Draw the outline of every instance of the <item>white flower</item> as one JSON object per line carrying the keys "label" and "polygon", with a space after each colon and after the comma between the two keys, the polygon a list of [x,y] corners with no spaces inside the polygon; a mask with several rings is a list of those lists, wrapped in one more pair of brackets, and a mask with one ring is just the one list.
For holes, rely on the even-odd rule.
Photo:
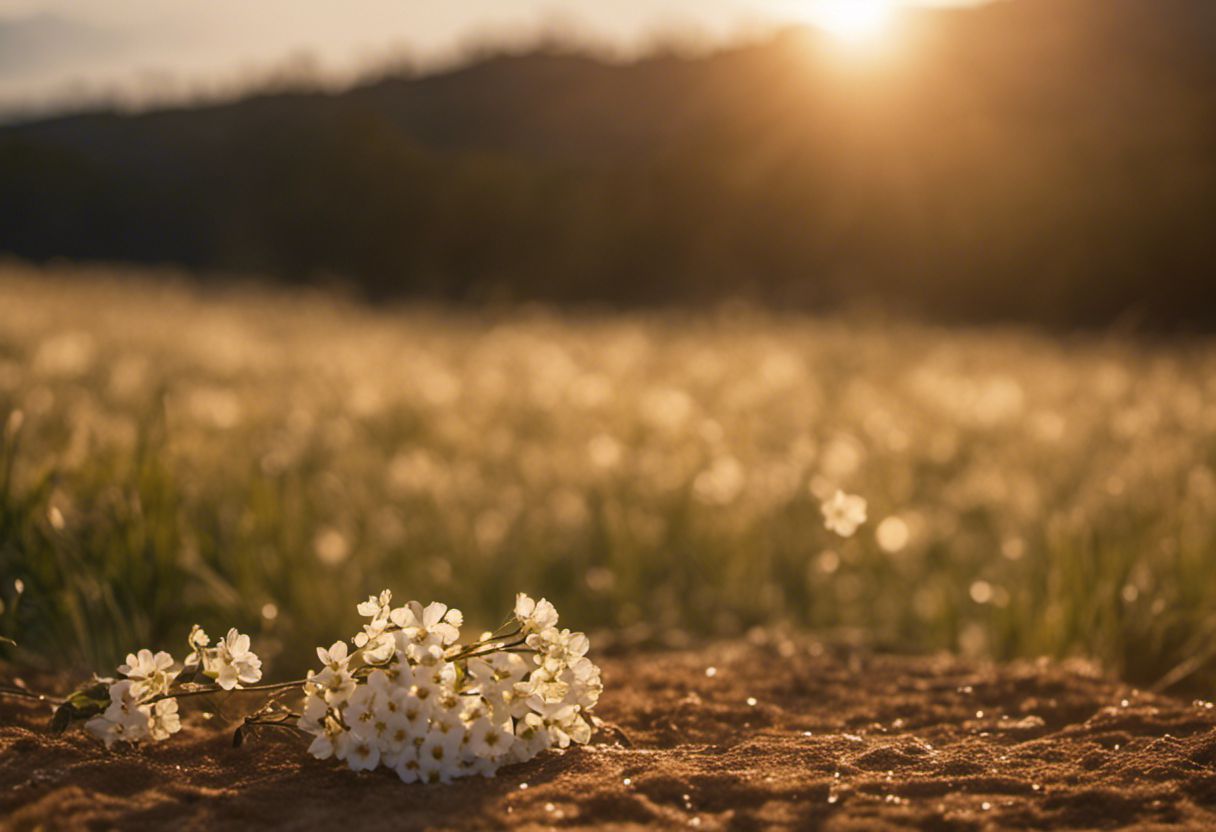
{"label": "white flower", "polygon": [[[395,712],[384,716],[384,723],[385,727],[382,733],[382,739],[385,751],[394,755],[399,754],[408,746],[412,747],[414,738],[420,735],[415,725],[404,713]],[[394,762],[390,767],[396,767]]]}
{"label": "white flower", "polygon": [[458,609],[449,609],[444,603],[434,602],[423,608],[419,602],[412,601],[404,607],[391,611],[391,621],[400,628],[404,637],[408,641],[421,646],[436,644],[446,647],[459,639],[459,628],[463,623],[463,615]]}
{"label": "white flower", "polygon": [[154,740],[165,740],[182,729],[178,709],[178,702],[174,697],[157,701],[151,708],[151,719],[149,727],[150,736]]}
{"label": "white flower", "polygon": [[597,704],[603,689],[600,671],[598,667],[588,659],[583,657],[570,666],[563,674],[563,679],[567,679],[570,688],[566,701],[578,705],[582,711],[589,711]]}
{"label": "white flower", "polygon": [[[394,681],[389,681],[384,685],[382,690],[378,690],[375,705],[377,718],[383,720],[395,715],[399,714],[409,694],[410,688],[400,686]],[[386,679],[390,678],[385,674]]]}
{"label": "white flower", "polygon": [[399,661],[389,667],[387,672],[390,680],[395,688],[408,691],[414,685],[414,671],[412,666],[406,661]]}
{"label": "white flower", "polygon": [[481,697],[496,716],[500,714],[516,718],[522,717],[527,711],[525,701],[531,693],[531,688],[524,694],[517,693],[516,686],[522,683],[529,670],[528,664],[522,656],[514,653],[498,652],[485,657],[471,658],[467,664],[467,669]]}
{"label": "white flower", "polygon": [[418,753],[418,748],[411,743],[404,748],[400,754],[396,755],[394,768],[403,783],[416,783],[420,778],[420,769]]}
{"label": "white flower", "polygon": [[363,660],[370,664],[382,664],[389,661],[395,653],[396,645],[391,633],[386,632],[390,621],[391,590],[384,590],[379,597],[369,596],[368,600],[356,606],[359,614],[372,619],[354,639],[355,646],[363,651]]}
{"label": "white flower", "polygon": [[468,776],[479,774],[485,778],[491,778],[496,775],[498,767],[498,760],[475,756],[471,758],[462,760],[462,765],[461,770],[462,776]]}
{"label": "white flower", "polygon": [[336,672],[346,670],[349,663],[348,648],[345,641],[337,641],[328,650],[319,646],[316,651],[319,659],[326,668]]}
{"label": "white flower", "polygon": [[314,693],[310,693],[305,699],[305,706],[297,724],[300,729],[316,736],[327,732],[327,718],[329,714],[329,706],[327,702]]}
{"label": "white flower", "polygon": [[476,657],[468,660],[468,669],[470,674],[482,688],[498,686],[506,686],[522,679],[528,670],[527,663],[521,655],[504,651],[499,651],[483,657]]}
{"label": "white flower", "polygon": [[200,625],[194,624],[188,637],[188,644],[196,650],[206,647],[210,644],[210,638]]}
{"label": "white flower", "polygon": [[488,759],[496,759],[508,753],[515,739],[511,721],[498,722],[482,717],[474,722],[469,729],[468,745],[473,754]]}
{"label": "white flower", "polygon": [[825,527],[843,537],[850,537],[856,532],[857,528],[865,522],[867,518],[866,510],[867,506],[866,500],[859,496],[845,494],[842,490],[837,490],[832,498],[822,503],[821,510],[825,519]]}
{"label": "white flower", "polygon": [[326,702],[332,705],[338,705],[345,701],[355,690],[357,684],[350,672],[345,669],[337,671],[327,668],[317,674],[310,671],[306,684],[323,696]]}
{"label": "white flower", "polygon": [[531,691],[520,691],[516,687],[501,689],[498,700],[490,703],[496,713],[505,713],[515,719],[520,719],[529,712],[527,701],[531,694]]}
{"label": "white flower", "polygon": [[589,640],[582,632],[571,632],[568,628],[560,631],[553,627],[528,637],[528,644],[542,653],[544,665],[552,671],[556,671],[584,657],[590,647]]}
{"label": "white flower", "polygon": [[550,739],[561,748],[566,748],[572,742],[583,744],[590,740],[591,727],[579,717],[578,709],[574,706],[558,703],[544,703],[534,699],[529,702],[543,722],[549,733]]}
{"label": "white flower", "polygon": [[379,617],[363,627],[363,631],[355,636],[354,643],[362,652],[362,659],[369,664],[382,664],[388,662],[394,655],[396,651],[396,642],[393,634],[386,631],[390,620],[386,617]]}
{"label": "white flower", "polygon": [[91,734],[102,741],[108,750],[117,742],[124,740],[123,729],[121,725],[108,719],[101,714],[92,718],[86,722],[85,729]]}
{"label": "white flower", "polygon": [[[579,716],[575,716],[569,721],[561,724],[561,729],[569,738],[569,740],[575,743],[584,745],[588,743],[592,737],[593,731],[592,727],[586,720]],[[559,745],[565,748],[565,744],[561,742],[559,737]]]}
{"label": "white flower", "polygon": [[374,769],[379,765],[381,754],[379,746],[374,739],[362,737],[352,732],[349,738],[344,758],[349,768],[353,771],[369,771]]}
{"label": "white flower", "polygon": [[369,596],[368,600],[357,605],[357,610],[360,616],[375,618],[379,617],[383,614],[387,618],[387,612],[392,596],[391,591],[386,589],[380,593],[379,597],[375,596]]}
{"label": "white flower", "polygon": [[342,710],[343,719],[351,732],[361,737],[370,738],[375,735],[374,723],[376,722],[376,693],[369,685],[360,685],[350,696]]}
{"label": "white flower", "polygon": [[459,750],[462,736],[454,732],[446,732],[432,730],[426,736],[418,749],[419,772],[422,782],[449,782],[460,774],[460,757]]}
{"label": "white flower", "polygon": [[327,759],[335,754],[335,741],[337,736],[343,732],[337,722],[331,716],[330,706],[325,700],[314,693],[310,693],[306,699],[304,711],[297,724],[300,729],[315,736],[308,749],[308,753],[319,759]]}
{"label": "white flower", "polygon": [[457,674],[455,666],[452,662],[442,661],[429,665],[418,665],[414,671],[414,693],[418,698],[428,702],[435,701],[441,698],[444,694],[453,690],[457,679]]}
{"label": "white flower", "polygon": [[392,633],[383,632],[376,634],[359,634],[365,635],[364,642],[361,646],[363,650],[363,658],[366,663],[372,665],[383,664],[392,659],[396,652],[396,643]]}
{"label": "white flower", "polygon": [[152,719],[150,707],[140,706],[137,699],[133,694],[134,683],[129,680],[122,680],[110,686],[109,691],[111,702],[104,713],[87,721],[86,730],[104,741],[108,749],[117,741],[138,742],[149,737]]}
{"label": "white flower", "polygon": [[314,757],[323,760],[334,756],[335,752],[335,747],[333,737],[326,733],[322,733],[315,736],[308,749],[308,753]]}
{"label": "white flower", "polygon": [[465,725],[470,725],[479,719],[491,717],[492,713],[490,706],[482,696],[474,696],[465,694],[461,699],[462,708],[460,712],[460,719]]}
{"label": "white flower", "polygon": [[518,740],[511,748],[512,758],[519,762],[525,762],[550,747],[551,743],[548,729],[540,716],[534,713],[528,713],[521,719],[517,719],[515,723],[515,732]]}
{"label": "white flower", "polygon": [[464,710],[463,698],[450,692],[445,692],[431,703],[431,726],[432,730],[448,733],[452,732],[463,733],[465,729],[463,718]]}
{"label": "white flower", "polygon": [[117,671],[132,681],[131,694],[135,699],[145,699],[167,691],[176,674],[171,671],[174,661],[171,655],[163,651],[153,654],[149,649],[142,649],[135,654],[129,654],[126,658],[126,663],[119,666]]}
{"label": "white flower", "polygon": [[215,665],[213,670],[216,674],[217,683],[223,690],[230,690],[258,682],[261,678],[261,660],[250,649],[250,639],[248,635],[241,634],[234,628],[229,630],[226,636],[218,642],[215,653]]}
{"label": "white flower", "polygon": [[514,610],[515,619],[521,626],[524,633],[539,632],[556,626],[558,622],[558,614],[553,604],[543,598],[537,602],[523,592],[517,594]]}
{"label": "white flower", "polygon": [[380,699],[384,699],[390,696],[394,687],[388,674],[383,669],[374,669],[368,676],[367,681],[367,685]]}
{"label": "white flower", "polygon": [[398,712],[409,726],[413,737],[419,737],[425,735],[429,723],[430,711],[428,704],[418,697],[411,694],[405,694],[398,704]]}

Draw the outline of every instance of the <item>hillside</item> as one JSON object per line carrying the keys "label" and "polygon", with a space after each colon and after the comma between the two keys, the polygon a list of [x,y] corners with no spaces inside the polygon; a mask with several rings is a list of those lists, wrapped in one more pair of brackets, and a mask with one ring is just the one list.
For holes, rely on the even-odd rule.
{"label": "hillside", "polygon": [[971,10],[923,11],[906,22],[888,52],[863,58],[804,30],[698,57],[657,56],[627,65],[550,51],[492,57],[441,75],[386,78],[345,92],[255,95],[240,101],[130,115],[95,112],[0,128],[0,250],[35,259],[57,257],[178,263],[206,270],[262,273],[293,282],[348,280],[369,296],[418,296],[460,300],[499,298],[620,304],[709,303],[739,295],[778,305],[822,309],[863,302],[944,319],[1020,319],[1052,324],[1103,324],[1127,318],[1148,324],[1216,325],[1216,304],[1205,303],[1216,243],[1209,226],[1216,211],[1216,8],[1203,0],[1013,0]]}

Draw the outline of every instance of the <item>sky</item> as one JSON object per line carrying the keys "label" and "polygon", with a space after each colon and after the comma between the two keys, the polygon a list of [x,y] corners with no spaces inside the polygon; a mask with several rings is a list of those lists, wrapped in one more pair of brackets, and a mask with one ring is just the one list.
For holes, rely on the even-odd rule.
{"label": "sky", "polygon": [[977,0],[601,0],[277,0],[0,0],[0,112],[48,110],[71,102],[107,99],[133,104],[198,95],[223,95],[254,78],[265,78],[286,67],[313,70],[320,77],[341,84],[367,68],[404,58],[423,68],[454,62],[473,44],[526,42],[542,30],[574,33],[585,40],[629,55],[660,42],[710,44],[785,23],[824,23],[849,5],[964,5]]}

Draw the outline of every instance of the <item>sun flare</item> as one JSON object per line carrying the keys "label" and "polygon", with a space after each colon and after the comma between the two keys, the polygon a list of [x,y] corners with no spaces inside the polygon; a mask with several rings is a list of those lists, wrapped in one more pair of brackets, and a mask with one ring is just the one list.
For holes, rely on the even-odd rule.
{"label": "sun flare", "polygon": [[843,41],[858,43],[870,41],[880,36],[886,29],[893,15],[894,0],[824,0],[814,7],[813,22],[835,37]]}

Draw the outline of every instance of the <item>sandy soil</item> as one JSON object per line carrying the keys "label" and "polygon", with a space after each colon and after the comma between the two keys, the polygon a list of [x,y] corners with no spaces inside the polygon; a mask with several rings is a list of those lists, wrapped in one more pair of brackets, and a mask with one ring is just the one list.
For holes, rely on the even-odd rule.
{"label": "sandy soil", "polygon": [[1216,712],[1209,703],[1181,701],[1137,692],[1078,665],[1027,664],[985,668],[946,657],[918,658],[856,654],[817,646],[729,644],[698,650],[604,660],[606,690],[599,715],[617,728],[601,730],[593,745],[506,770],[495,780],[463,781],[450,786],[404,786],[388,771],[357,775],[303,755],[303,743],[287,736],[268,736],[235,750],[215,723],[195,724],[170,744],[107,753],[78,731],[55,739],[43,731],[44,711],[6,699],[0,709],[0,828],[244,829],[271,826],[302,830],[360,828],[389,819],[391,828],[560,828],[867,829],[894,827],[961,830],[1006,827],[1102,828],[1114,826],[1216,828]]}

